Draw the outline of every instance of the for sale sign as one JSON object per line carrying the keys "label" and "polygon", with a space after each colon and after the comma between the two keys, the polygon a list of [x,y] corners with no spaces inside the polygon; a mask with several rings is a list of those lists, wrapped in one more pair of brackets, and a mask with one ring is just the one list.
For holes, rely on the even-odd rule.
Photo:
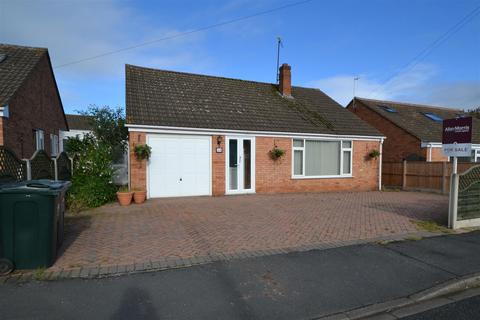
{"label": "for sale sign", "polygon": [[448,119],[443,121],[442,149],[445,156],[458,157],[471,157],[472,124],[472,117],[463,117],[465,118]]}

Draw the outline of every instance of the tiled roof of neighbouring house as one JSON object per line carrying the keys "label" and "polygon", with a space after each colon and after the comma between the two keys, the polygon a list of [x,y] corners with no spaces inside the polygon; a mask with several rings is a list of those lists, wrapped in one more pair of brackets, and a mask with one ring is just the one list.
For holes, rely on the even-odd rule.
{"label": "tiled roof of neighbouring house", "polygon": [[93,122],[93,120],[91,116],[80,115],[70,114],[66,114],[66,116],[68,124],[70,130],[92,130],[93,126],[92,120]]}
{"label": "tiled roof of neighbouring house", "polygon": [[14,45],[0,44],[0,107],[5,106],[24,82],[28,76],[43,56],[47,53],[47,49],[43,48],[38,48],[18,46]]}
{"label": "tiled roof of neighbouring house", "polygon": [[[370,109],[378,113],[382,116],[419,139],[424,142],[435,142],[440,143],[442,140],[442,120],[456,118],[460,116],[464,116],[465,112],[461,109],[448,108],[435,106],[379,100],[361,98],[355,98],[355,100],[361,103]],[[476,144],[480,144],[480,119],[473,117],[473,129],[472,142]]]}
{"label": "tiled roof of neighbouring house", "polygon": [[292,87],[292,99],[282,97],[274,84],[160,70],[126,65],[126,108],[127,124],[195,128],[260,131],[351,135],[382,136],[377,130],[345,109],[320,90],[300,87]]}

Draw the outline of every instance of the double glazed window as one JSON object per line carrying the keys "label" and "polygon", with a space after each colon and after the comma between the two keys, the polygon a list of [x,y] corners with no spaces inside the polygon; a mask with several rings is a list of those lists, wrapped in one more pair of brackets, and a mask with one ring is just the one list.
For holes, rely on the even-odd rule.
{"label": "double glazed window", "polygon": [[293,139],[293,177],[323,177],[352,176],[352,141],[331,141],[321,140]]}
{"label": "double glazed window", "polygon": [[58,135],[52,134],[50,134],[51,151],[51,155],[53,156],[57,156],[59,152],[59,139]]}
{"label": "double glazed window", "polygon": [[36,150],[43,150],[44,148],[44,131],[42,130],[36,130],[34,131],[35,135],[35,140]]}

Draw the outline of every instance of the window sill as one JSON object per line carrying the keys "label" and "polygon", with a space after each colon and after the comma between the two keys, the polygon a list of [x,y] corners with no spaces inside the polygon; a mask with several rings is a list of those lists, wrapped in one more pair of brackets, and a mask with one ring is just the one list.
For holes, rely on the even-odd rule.
{"label": "window sill", "polygon": [[291,179],[294,180],[313,179],[331,179],[348,178],[352,178],[355,176],[351,175],[333,175],[329,176],[292,176]]}

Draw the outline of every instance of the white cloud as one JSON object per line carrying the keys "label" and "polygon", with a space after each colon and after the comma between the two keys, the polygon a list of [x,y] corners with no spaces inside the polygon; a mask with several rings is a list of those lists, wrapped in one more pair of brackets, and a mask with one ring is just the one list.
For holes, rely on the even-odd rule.
{"label": "white cloud", "polygon": [[[361,97],[379,99],[403,99],[407,98],[413,94],[419,94],[421,90],[436,73],[436,68],[430,65],[419,65],[405,72],[401,72],[385,83],[381,83],[379,80],[371,78],[366,74],[358,75],[359,80],[357,81],[355,95]],[[320,89],[328,94],[341,104],[345,106],[353,98],[353,90],[354,78],[356,75],[340,75],[323,79],[312,81],[308,84]]]}
{"label": "white cloud", "polygon": [[[129,6],[129,2],[112,0],[96,1],[48,1],[44,0],[32,1],[23,1],[2,1],[0,11],[5,12],[0,20],[0,35],[3,42],[34,46],[48,47],[52,60],[52,64],[56,66],[140,43],[174,35],[184,31],[166,27],[157,27],[159,23],[153,23],[140,13]],[[69,74],[74,77],[94,77],[99,78],[124,74],[124,63],[134,63],[147,65],[151,62],[158,66],[165,68],[193,64],[194,60],[185,55],[177,56],[187,47],[195,46],[202,38],[201,34],[196,34],[156,43],[132,50],[119,53],[58,69],[55,71],[64,74]]]}
{"label": "white cloud", "polygon": [[[447,83],[439,82],[440,75],[436,67],[428,64],[418,64],[418,65],[406,71],[399,73],[389,81],[384,83],[365,74],[359,76],[355,96],[383,100],[395,100],[404,102],[421,103],[450,107],[467,108],[471,108],[475,106],[480,106],[480,83],[477,81],[463,81]],[[319,88],[341,104],[346,106],[353,96],[353,83],[354,75],[340,75],[309,82],[308,85]]]}

